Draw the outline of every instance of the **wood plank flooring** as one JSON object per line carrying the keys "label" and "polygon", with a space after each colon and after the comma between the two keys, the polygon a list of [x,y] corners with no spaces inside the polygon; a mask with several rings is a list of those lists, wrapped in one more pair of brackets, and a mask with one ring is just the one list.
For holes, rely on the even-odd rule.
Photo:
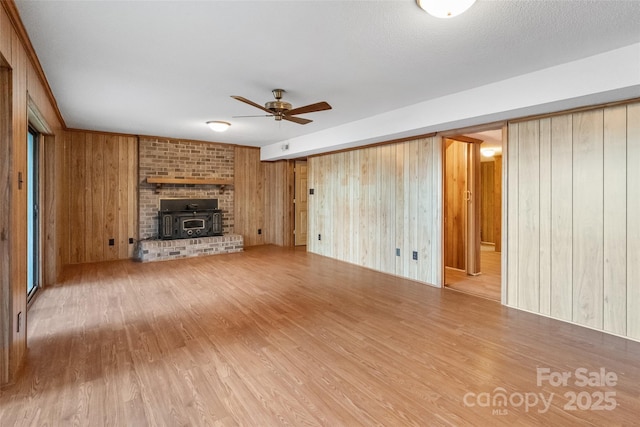
{"label": "wood plank flooring", "polygon": [[[29,358],[18,382],[0,391],[0,426],[45,425],[117,426],[208,425],[232,426],[307,425],[342,426],[373,425],[631,425],[637,423],[640,406],[640,343],[500,306],[495,302],[446,289],[441,290],[302,251],[267,246],[250,248],[242,253],[145,264],[123,261],[69,267],[61,284],[44,289],[28,313]],[[617,375],[616,385],[578,387],[574,373],[581,368],[597,373],[602,368]],[[566,386],[537,385],[537,368],[573,373]],[[616,402],[612,410],[588,410],[605,391]],[[540,401],[533,406],[533,397],[542,394],[547,401],[553,392],[548,411]],[[577,401],[583,409],[568,407],[572,394],[586,393]],[[493,398],[501,392],[509,398],[503,407]]]}
{"label": "wood plank flooring", "polygon": [[445,283],[448,288],[490,299],[496,301],[500,301],[501,297],[501,252],[494,252],[494,245],[482,245],[482,249],[480,254],[481,262],[481,274],[476,276],[468,276],[465,271],[449,268],[445,268]]}

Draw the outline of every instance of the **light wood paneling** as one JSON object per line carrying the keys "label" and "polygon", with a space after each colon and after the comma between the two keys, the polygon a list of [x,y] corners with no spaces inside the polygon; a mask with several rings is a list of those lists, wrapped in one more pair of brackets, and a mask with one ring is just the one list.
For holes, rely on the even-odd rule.
{"label": "light wood paneling", "polygon": [[604,259],[603,310],[603,329],[621,335],[626,335],[627,309],[626,299],[627,283],[627,208],[626,204],[627,190],[626,180],[627,176],[627,109],[625,105],[604,110],[604,177],[603,182],[605,190],[604,195],[604,227],[603,232],[604,240],[603,255]]}
{"label": "light wood paneling", "polygon": [[507,237],[507,247],[508,249],[507,262],[506,305],[518,307],[518,288],[519,284],[518,277],[519,255],[519,171],[519,159],[518,159],[520,143],[519,142],[519,123],[509,123],[508,128],[508,136],[507,167],[508,185],[507,192],[508,204],[506,209],[508,230]]}
{"label": "light wood paneling", "polygon": [[574,300],[573,321],[597,328],[603,328],[603,248],[604,244],[603,229],[603,110],[596,110],[587,112],[574,114],[573,119],[573,229],[574,233],[573,244]]}
{"label": "light wood paneling", "polygon": [[640,104],[636,103],[627,107],[627,160],[626,164],[627,174],[627,262],[627,336],[640,341],[640,264],[637,260],[640,260],[640,196],[640,166]]}
{"label": "light wood paneling", "polygon": [[[79,131],[67,131],[64,136],[69,149],[68,180],[64,185],[69,194],[68,204],[68,247],[66,259],[69,264],[132,258],[134,243],[129,243],[130,238],[136,240],[138,235],[137,210],[137,161],[138,143],[135,137]],[[113,238],[113,245],[108,244]]]}
{"label": "light wood paneling", "polygon": [[[378,151],[380,168],[379,180],[380,196],[380,241],[392,243],[380,252],[380,263],[379,270],[389,272],[395,272],[396,257],[395,252],[396,233],[395,220],[396,203],[389,203],[386,201],[395,201],[396,197],[395,191],[396,191],[395,181],[389,177],[395,177],[395,170],[396,166],[395,155],[396,145],[387,145],[379,147]],[[344,230],[343,234],[348,234],[349,230]],[[421,188],[428,188],[426,185]],[[424,237],[420,240],[424,242]]]}
{"label": "light wood paneling", "polygon": [[551,307],[551,266],[552,262],[551,253],[551,188],[552,184],[551,173],[551,118],[546,118],[539,121],[539,236],[539,310],[541,314],[550,315]]}
{"label": "light wood paneling", "polygon": [[519,123],[518,128],[518,175],[518,236],[522,236],[518,242],[518,306],[528,310],[535,311],[539,310],[540,286],[540,255],[539,251],[540,243],[540,186],[539,173],[540,165],[539,150],[539,121]]}
{"label": "light wood paneling", "polygon": [[435,188],[433,180],[433,174],[434,164],[432,147],[435,143],[433,138],[428,140],[423,139],[416,141],[418,146],[416,167],[418,175],[416,188],[417,190],[417,216],[416,249],[419,255],[417,265],[417,278],[432,276],[432,283],[437,283],[433,274],[441,267],[432,265],[432,241],[436,241],[439,239],[434,239],[433,227],[423,225],[423,219],[431,217],[433,213],[434,196],[433,192]]}
{"label": "light wood paneling", "polygon": [[394,180],[395,186],[395,248],[400,251],[400,255],[394,254],[396,259],[395,266],[395,273],[400,276],[404,270],[404,264],[406,257],[411,256],[406,251],[404,244],[404,230],[406,225],[404,216],[405,212],[404,205],[404,200],[408,196],[405,189],[404,174],[404,152],[406,144],[395,144],[396,152],[396,156],[395,160],[396,164]]}
{"label": "light wood paneling", "polygon": [[551,316],[564,320],[571,320],[573,311],[573,266],[573,233],[572,200],[573,196],[572,177],[573,166],[572,161],[572,115],[551,117],[551,182],[551,207],[552,211],[551,222]]}
{"label": "light wood paneling", "polygon": [[[440,250],[440,216],[436,207],[440,205],[441,190],[435,187],[443,185],[434,169],[441,173],[442,169],[438,166],[441,161],[439,140],[424,139],[309,158],[309,187],[314,189],[315,193],[309,196],[310,225],[308,251],[320,254],[381,271],[418,280],[427,283],[440,285],[441,276],[439,258],[432,253]],[[412,258],[414,250],[418,256],[417,261]],[[398,248],[401,255],[395,255]]]}
{"label": "light wood paneling", "polygon": [[[629,260],[640,260],[638,222],[630,218],[638,218],[639,177],[638,173],[640,137],[639,103],[588,110],[576,113],[510,124],[509,141],[509,206],[508,210],[509,264],[508,289],[518,289],[518,300],[508,299],[509,305],[597,329],[637,339],[640,328],[637,308],[640,303],[637,263]],[[511,244],[519,240],[518,250],[514,252]],[[512,173],[516,166],[520,170],[515,180]]]}
{"label": "light wood paneling", "polygon": [[[409,234],[404,236],[408,243],[407,250],[407,254],[413,255],[414,250],[418,255],[418,259],[423,265],[426,260],[420,260],[421,253],[418,250],[418,230],[421,228],[419,223],[418,212],[420,189],[418,188],[420,184],[419,176],[422,169],[425,165],[423,164],[425,159],[419,158],[420,154],[419,148],[420,140],[407,142],[405,153],[405,165],[407,165],[405,177],[408,190],[408,196],[405,200],[409,220],[408,225],[405,229]],[[408,277],[412,279],[418,279],[418,262],[411,257],[406,256],[405,258],[408,262],[408,266],[404,273]]]}

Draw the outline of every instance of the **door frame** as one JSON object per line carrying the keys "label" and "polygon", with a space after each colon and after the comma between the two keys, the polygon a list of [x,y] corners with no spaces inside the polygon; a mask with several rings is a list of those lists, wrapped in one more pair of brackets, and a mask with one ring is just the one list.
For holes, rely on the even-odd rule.
{"label": "door frame", "polygon": [[[42,134],[29,123],[27,133],[27,137],[33,137],[33,146],[30,146],[27,140],[27,159],[32,158],[31,169],[27,161],[27,202],[29,205],[29,196],[34,197],[31,201],[32,206],[27,206],[27,211],[29,218],[27,218],[27,239],[32,241],[27,241],[27,272],[32,268],[32,281],[29,280],[29,274],[27,274],[27,302],[29,303],[34,297],[42,285],[42,268],[43,264],[42,259],[42,224],[40,212],[42,204],[41,178],[40,167],[42,142],[43,138]],[[29,290],[31,283],[33,281],[33,287]],[[32,255],[33,258],[30,264],[29,260]]]}
{"label": "door frame", "polygon": [[[440,157],[439,161],[441,172],[441,184],[439,202],[440,209],[442,213],[439,237],[439,242],[440,252],[444,255],[445,245],[445,222],[444,212],[446,171],[445,170],[445,152],[446,148],[445,139],[467,133],[476,133],[485,131],[502,129],[502,179],[501,186],[502,190],[501,199],[502,204],[501,233],[501,304],[506,305],[507,286],[508,236],[507,198],[508,172],[508,121],[499,121],[480,125],[454,129],[436,133],[440,140]],[[435,284],[443,289],[445,286],[445,276],[446,270],[445,259],[442,255],[440,265],[440,281]]]}
{"label": "door frame", "polygon": [[[44,251],[44,237],[46,234],[45,222],[43,219],[42,210],[46,202],[45,197],[52,197],[52,194],[45,194],[44,179],[47,166],[47,160],[44,155],[45,151],[45,144],[50,144],[54,143],[54,138],[53,133],[46,120],[31,97],[27,94],[27,125],[38,133],[38,150],[37,193],[39,209],[39,216],[37,233],[38,237],[37,246],[37,250],[39,254],[37,269],[38,279],[38,290],[46,286],[44,274],[46,261]],[[26,293],[24,298],[27,298],[27,307],[30,307],[37,297],[38,293],[37,289],[30,298]]]}
{"label": "door frame", "polygon": [[[464,230],[462,230],[464,237],[464,270],[467,275],[480,275],[480,208],[479,204],[480,200],[480,148],[481,140],[460,135],[455,135],[444,138],[464,144],[465,159],[466,165],[463,165],[466,171],[464,203],[466,201],[465,211]],[[446,190],[447,182],[446,153],[447,145],[445,141],[445,146],[443,158],[443,184]],[[443,221],[443,246],[446,250],[448,243],[444,235],[447,230]],[[443,197],[443,212],[445,212],[446,196],[446,192]],[[445,256],[442,261],[446,263]]]}

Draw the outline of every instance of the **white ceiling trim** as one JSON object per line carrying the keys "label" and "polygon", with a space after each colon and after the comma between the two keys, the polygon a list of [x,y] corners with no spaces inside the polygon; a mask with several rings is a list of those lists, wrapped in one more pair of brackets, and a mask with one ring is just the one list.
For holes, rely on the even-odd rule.
{"label": "white ceiling trim", "polygon": [[[325,152],[349,148],[406,137],[512,119],[534,114],[543,114],[577,107],[640,97],[640,42],[632,45],[589,57],[454,94],[427,101],[314,133],[274,143],[261,148],[261,160],[275,160],[297,158]],[[283,150],[283,146],[288,146],[288,150]]]}

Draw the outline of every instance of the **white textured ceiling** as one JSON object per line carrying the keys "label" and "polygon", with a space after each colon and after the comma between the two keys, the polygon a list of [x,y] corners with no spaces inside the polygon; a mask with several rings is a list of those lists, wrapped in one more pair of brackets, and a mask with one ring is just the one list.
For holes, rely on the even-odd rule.
{"label": "white textured ceiling", "polygon": [[[640,42],[640,1],[478,1],[467,13],[453,19],[441,20],[427,15],[411,0],[357,1],[15,1],[68,127],[123,133],[152,135],[261,146],[308,134],[421,102]],[[237,94],[261,104],[272,99],[271,89],[285,88],[285,99],[296,107],[324,100],[332,104],[333,110],[304,115],[315,122],[304,126],[288,122],[276,122],[271,118],[231,118],[236,115],[261,114],[258,110],[229,97]],[[226,120],[233,125],[224,135],[211,132],[205,125],[206,120]]]}

